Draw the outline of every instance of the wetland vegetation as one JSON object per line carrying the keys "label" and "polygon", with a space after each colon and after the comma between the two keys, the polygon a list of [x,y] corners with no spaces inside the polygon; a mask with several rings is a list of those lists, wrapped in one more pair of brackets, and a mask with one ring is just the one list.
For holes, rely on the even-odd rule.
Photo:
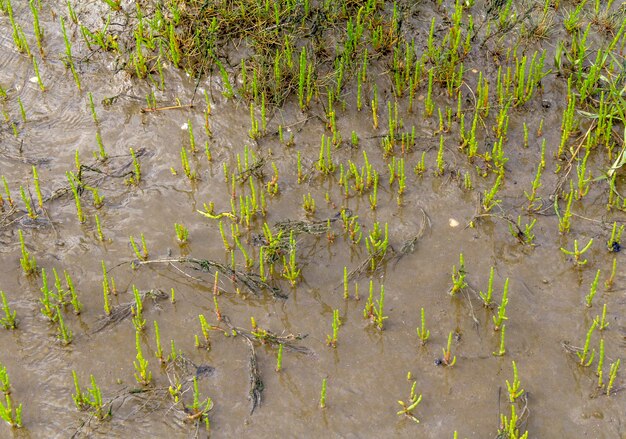
{"label": "wetland vegetation", "polygon": [[626,224],[626,4],[611,0],[180,0],[0,1],[0,177],[0,374],[2,435],[18,437],[115,437],[132,430],[141,436],[220,437],[248,435],[483,438],[578,437],[626,437],[624,380],[620,365],[626,342],[622,233]]}

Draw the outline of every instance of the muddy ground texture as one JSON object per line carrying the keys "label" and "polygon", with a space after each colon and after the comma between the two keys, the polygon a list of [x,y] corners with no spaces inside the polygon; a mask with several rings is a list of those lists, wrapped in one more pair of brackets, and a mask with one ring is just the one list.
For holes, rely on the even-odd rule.
{"label": "muddy ground texture", "polygon": [[298,1],[294,0],[23,2],[0,0],[0,197],[0,286],[4,299],[0,313],[1,436],[7,437],[119,437],[131,431],[142,437],[276,437],[576,437],[617,438],[626,436],[624,378],[620,363],[626,347],[624,254],[620,240],[625,218],[625,5],[614,1]]}

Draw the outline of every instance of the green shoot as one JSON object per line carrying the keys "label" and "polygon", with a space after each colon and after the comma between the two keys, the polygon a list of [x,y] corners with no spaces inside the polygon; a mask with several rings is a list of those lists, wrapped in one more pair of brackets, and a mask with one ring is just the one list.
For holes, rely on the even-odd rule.
{"label": "green shoot", "polygon": [[589,294],[585,296],[585,303],[587,307],[591,307],[592,305],[592,301],[596,294],[601,271],[602,270],[598,269],[595,276],[594,280],[591,285]]}
{"label": "green shoot", "polygon": [[518,374],[518,370],[515,361],[512,361],[513,371],[513,379],[512,383],[506,380],[506,385],[508,390],[509,398],[509,402],[513,403],[520,397],[524,394],[524,389],[521,388],[521,384],[519,380]]}
{"label": "green shoot", "polygon": [[508,303],[508,292],[509,278],[506,278],[504,286],[502,301],[498,308],[497,316],[493,316],[494,331],[498,331],[504,321],[508,319],[506,315],[506,307]]}
{"label": "green shoot", "polygon": [[417,423],[421,422],[417,418],[413,413],[413,412],[422,401],[422,394],[417,395],[415,391],[417,382],[415,380],[412,385],[411,390],[409,401],[406,404],[403,400],[398,400],[398,404],[403,408],[396,414],[400,416],[405,416]]}
{"label": "green shoot", "polygon": [[593,321],[591,326],[587,333],[584,347],[582,352],[577,352],[577,356],[578,356],[580,360],[579,364],[584,367],[590,366],[593,361],[595,354],[595,350],[592,351],[591,355],[589,355],[590,343],[592,335],[594,331],[597,327],[597,322]]}
{"label": "green shoot", "polygon": [[11,310],[9,306],[4,292],[0,289],[0,295],[2,303],[2,309],[4,313],[4,317],[0,319],[0,324],[6,329],[15,329],[17,326],[17,322],[16,318],[17,312]]}
{"label": "green shoot", "polygon": [[483,305],[486,307],[490,307],[492,304],[493,285],[494,273],[494,268],[493,265],[490,269],[490,273],[488,285],[488,289],[486,294],[481,291],[480,290],[479,295],[483,301]]}
{"label": "green shoot", "polygon": [[152,375],[148,368],[148,361],[144,358],[141,347],[140,338],[140,332],[136,330],[136,350],[137,352],[136,359],[133,363],[136,371],[134,375],[138,383],[144,386],[149,385],[152,379]]}
{"label": "green shoot", "polygon": [[339,310],[333,310],[332,334],[332,336],[327,334],[327,345],[334,348],[337,346],[337,339],[339,327],[341,325],[341,321],[339,315]]}
{"label": "green shoot", "polygon": [[326,407],[327,384],[327,378],[323,378],[322,383],[322,390],[321,388],[319,407],[323,409]]}
{"label": "green shoot", "polygon": [[421,309],[421,327],[417,329],[417,334],[421,342],[421,346],[425,345],[430,336],[430,331],[426,329],[425,312],[423,306]]}
{"label": "green shoot", "polygon": [[454,332],[450,331],[447,342],[447,347],[444,349],[442,349],[443,353],[443,357],[441,361],[443,365],[449,367],[453,366],[456,362],[456,356],[453,356],[451,350],[451,346],[453,335],[453,333]]}
{"label": "green shoot", "polygon": [[574,240],[574,250],[570,251],[564,248],[559,248],[564,254],[573,256],[576,263],[579,267],[586,264],[588,262],[587,259],[582,259],[582,255],[587,251],[588,251],[593,243],[593,238],[591,238],[587,244],[581,249],[579,249],[579,245],[577,240]]}

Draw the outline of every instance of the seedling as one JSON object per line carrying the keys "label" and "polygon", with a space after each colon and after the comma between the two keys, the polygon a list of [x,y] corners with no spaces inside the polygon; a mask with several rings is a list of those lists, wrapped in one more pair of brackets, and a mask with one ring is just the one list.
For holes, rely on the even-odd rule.
{"label": "seedling", "polygon": [[17,326],[17,322],[16,318],[17,312],[11,310],[6,299],[5,293],[0,290],[0,294],[2,302],[2,309],[4,313],[4,317],[0,319],[0,324],[6,329],[15,329]]}
{"label": "seedling", "polygon": [[613,258],[611,274],[607,280],[606,278],[604,285],[606,290],[608,291],[612,289],[612,288],[616,273],[616,268],[617,258]]}
{"label": "seedling", "polygon": [[66,174],[71,190],[73,194],[77,211],[77,216],[80,223],[85,222],[85,216],[82,210],[82,206],[81,204],[79,187],[81,186],[80,180],[69,170]]}
{"label": "seedling", "polygon": [[209,430],[210,426],[210,422],[208,416],[209,411],[213,409],[213,404],[212,399],[208,397],[202,402],[200,402],[200,393],[199,393],[197,377],[193,376],[193,404],[190,406],[184,406],[188,421],[204,421],[206,429]]}
{"label": "seedling", "polygon": [[155,357],[160,361],[158,362],[163,363],[165,359],[164,360],[162,345],[161,346],[160,330],[158,324],[158,323],[155,319],[153,322],[155,334],[155,340],[156,346]]}
{"label": "seedling", "polygon": [[[348,234],[351,244],[358,244],[361,240],[362,236],[362,232],[360,224],[358,221],[358,216],[351,216],[348,218],[347,216],[344,220],[344,226]],[[342,212],[342,216],[346,216],[344,212]]]}
{"label": "seedling", "polygon": [[72,331],[66,326],[60,309],[58,305],[56,307],[56,314],[58,326],[58,334],[57,338],[63,345],[67,345],[71,343],[73,336]]}
{"label": "seedling", "polygon": [[371,102],[372,120],[374,130],[378,129],[379,120],[378,119],[378,92],[377,87],[378,86],[374,85],[373,90],[373,100],[372,98]]}
{"label": "seedling", "polygon": [[174,383],[171,383],[168,389],[169,393],[173,400],[176,405],[180,400],[180,398],[182,394],[182,383],[180,383],[178,376],[174,375]]}
{"label": "seedling", "polygon": [[424,174],[426,170],[425,159],[426,152],[424,151],[421,156],[420,160],[416,165],[414,168],[414,173],[419,176],[423,175]]}
{"label": "seedling", "polygon": [[202,331],[204,341],[202,343],[198,336],[195,336],[195,348],[203,348],[210,351],[211,347],[210,334],[211,326],[208,324],[204,315],[200,314],[198,317],[201,325],[201,333]]}
{"label": "seedling", "polygon": [[70,303],[72,306],[76,315],[80,314],[83,306],[78,299],[73,282],[69,274],[64,269],[64,274],[66,282],[67,290],[70,295]]}
{"label": "seedling", "polygon": [[22,251],[22,256],[20,259],[20,264],[22,265],[22,269],[27,276],[33,274],[37,271],[37,262],[34,256],[31,256],[26,247],[24,243],[24,236],[21,229],[19,229],[18,234],[20,238],[20,247]]}
{"label": "seedling", "polygon": [[337,339],[339,326],[341,326],[341,321],[339,315],[339,310],[333,310],[332,334],[332,336],[327,334],[327,345],[334,348],[337,346]]}
{"label": "seedling", "polygon": [[443,355],[443,356],[440,363],[448,367],[452,367],[456,362],[456,356],[453,356],[451,350],[451,345],[452,341],[453,333],[454,332],[450,331],[447,342],[447,346],[444,350],[442,347]]}
{"label": "seedling", "polygon": [[99,215],[97,214],[93,217],[95,218],[96,228],[96,235],[98,239],[98,241],[103,242],[105,241],[105,237],[103,233],[102,227]]}
{"label": "seedling", "polygon": [[135,303],[134,305],[131,305],[132,322],[137,332],[142,332],[145,328],[146,321],[143,317],[143,306],[141,294],[134,284],[132,287]]}
{"label": "seedling", "polygon": [[30,0],[29,4],[31,11],[33,15],[33,26],[34,32],[39,50],[43,58],[45,55],[43,48],[43,41],[44,33],[40,25],[39,19],[38,10],[37,6],[35,6],[34,0]]}
{"label": "seedling", "polygon": [[152,375],[148,368],[148,361],[144,357],[142,351],[140,340],[140,332],[136,330],[136,350],[137,352],[136,359],[133,363],[136,371],[134,375],[138,383],[144,386],[149,385],[152,379]]}
{"label": "seedling", "polygon": [[498,437],[504,437],[514,439],[528,439],[528,432],[520,433],[519,425],[521,421],[519,417],[516,412],[515,403],[510,405],[511,410],[511,414],[510,418],[501,413],[500,426],[498,430]]}
{"label": "seedling", "polygon": [[[96,141],[98,148],[98,152],[99,160],[103,162],[107,160],[108,156],[105,149],[100,131],[98,129],[96,132]],[[131,184],[132,182],[132,177],[126,181],[127,184]],[[95,154],[94,152],[94,156],[95,158]]]}
{"label": "seedling", "polygon": [[127,185],[133,185],[138,186],[141,179],[141,170],[139,161],[135,152],[133,148],[129,148],[130,154],[133,160],[133,168],[132,175],[128,178],[125,181]]}
{"label": "seedling", "polygon": [[400,399],[398,402],[401,406],[402,410],[398,411],[396,415],[402,416],[406,416],[410,419],[417,423],[421,422],[417,418],[413,413],[413,412],[422,401],[422,394],[417,395],[415,391],[417,382],[415,380],[412,385],[411,390],[409,401],[406,403]]}
{"label": "seedling", "polygon": [[502,300],[498,308],[497,316],[493,316],[494,331],[498,331],[503,322],[509,318],[506,315],[506,307],[508,303],[508,293],[509,277],[505,281],[503,292]]}
{"label": "seedling", "polygon": [[354,148],[358,148],[359,144],[359,139],[357,133],[354,131],[352,131],[351,136],[351,144]]}
{"label": "seedling", "polygon": [[384,322],[388,317],[384,315],[383,311],[385,294],[384,291],[384,285],[381,285],[380,294],[375,307],[373,309],[374,314],[373,321],[376,327],[380,331],[382,331]]}
{"label": "seedling", "polygon": [[13,403],[12,398],[10,393],[5,393],[5,402],[0,401],[0,417],[12,427],[18,428],[22,427],[22,421],[21,417],[22,411],[22,403],[17,408],[13,409]]}
{"label": "seedling", "polygon": [[609,325],[609,324],[606,320],[606,318],[607,304],[604,304],[601,316],[595,316],[597,317],[593,320],[598,323],[597,324],[598,329],[602,331],[602,330],[606,329]]}
{"label": "seedling", "polygon": [[74,64],[72,55],[71,44],[67,34],[64,20],[62,15],[59,18],[66,49],[66,57],[65,62],[67,67],[69,67],[71,71],[76,84],[78,89],[81,90],[81,85],[79,77]]}
{"label": "seedling", "polygon": [[294,237],[293,230],[290,232],[289,243],[289,262],[284,255],[283,258],[283,277],[288,280],[292,286],[296,285],[301,273],[301,269],[299,269],[296,260],[296,242]]}
{"label": "seedling", "polygon": [[596,294],[600,275],[601,271],[602,270],[598,269],[595,276],[594,280],[591,285],[589,294],[585,296],[585,302],[587,307],[591,307],[592,305],[592,301]]}
{"label": "seedling", "polygon": [[483,194],[482,202],[482,206],[484,213],[487,213],[493,208],[501,203],[501,200],[496,198],[498,192],[500,188],[502,181],[502,174],[498,174],[498,176],[495,181],[493,186],[489,191],[485,190]]}
{"label": "seedling", "polygon": [[533,232],[533,229],[538,219],[534,218],[528,223],[522,225],[521,220],[521,215],[519,215],[517,219],[516,228],[510,223],[508,224],[509,230],[512,236],[516,238],[523,243],[532,246],[535,236]]}
{"label": "seedling", "polygon": [[579,364],[584,367],[590,366],[593,361],[595,354],[595,350],[592,351],[590,356],[589,353],[591,337],[598,324],[596,321],[593,321],[591,326],[587,333],[584,347],[582,352],[577,352],[577,356],[578,356],[580,360]]}
{"label": "seedling", "polygon": [[180,244],[184,244],[187,242],[189,233],[188,229],[183,225],[178,223],[175,223],[175,230],[177,239]]}
{"label": "seedling", "polygon": [[11,196],[11,192],[7,181],[4,175],[2,175],[2,180],[6,198],[6,200],[12,208],[14,204],[14,202]]}
{"label": "seedling", "polygon": [[322,135],[321,142],[320,152],[318,161],[316,163],[316,168],[324,175],[329,175],[334,172],[336,167],[332,160],[331,151],[331,139],[326,138],[325,135]]}
{"label": "seedling", "polygon": [[500,335],[500,342],[499,349],[497,352],[493,352],[491,353],[495,356],[502,356],[506,353],[505,342],[505,337],[506,325],[503,324],[501,328]]}
{"label": "seedling", "polygon": [[607,243],[607,247],[610,252],[619,252],[621,249],[621,236],[624,230],[625,226],[621,225],[618,229],[616,221],[613,225],[611,237]]}
{"label": "seedling", "polygon": [[320,408],[324,409],[326,406],[327,383],[327,378],[323,378],[322,383],[322,387],[320,395],[320,400],[319,404]]}
{"label": "seedling", "polygon": [[100,387],[97,384],[93,375],[90,376],[91,387],[87,389],[87,393],[85,393],[81,390],[76,372],[72,369],[72,374],[76,393],[71,395],[78,410],[92,410],[96,417],[101,420],[111,416],[111,407],[109,407],[109,411],[105,411],[105,403],[103,403],[102,394]]}
{"label": "seedling", "polygon": [[571,187],[567,200],[566,209],[562,216],[559,214],[558,207],[558,198],[555,199],[555,211],[559,219],[559,232],[562,234],[568,233],[570,231],[571,223],[571,218],[572,214],[571,211],[571,207],[574,196],[574,192]]}
{"label": "seedling", "polygon": [[365,319],[372,319],[374,314],[373,290],[373,280],[370,280],[369,285],[369,295],[364,308],[363,315]]}
{"label": "seedling", "polygon": [[374,281],[370,280],[369,289],[369,295],[363,312],[364,318],[368,319],[376,325],[377,329],[383,330],[384,320],[389,317],[383,315],[384,299],[384,285],[381,285],[380,294],[379,300],[374,305],[373,294],[373,282]]}
{"label": "seedling", "polygon": [[[436,161],[437,170],[436,170],[435,174],[439,176],[443,175],[445,171],[444,150],[445,149],[444,144],[444,136],[440,135],[439,149],[438,150]],[[420,169],[425,169],[425,166],[420,166]]]}
{"label": "seedling", "polygon": [[307,213],[311,215],[315,213],[315,201],[309,192],[308,194],[303,195],[303,208]]}
{"label": "seedling", "polygon": [[385,223],[384,236],[379,222],[375,222],[370,232],[366,239],[366,247],[369,255],[370,263],[370,269],[373,273],[384,260],[387,250],[389,241],[388,238],[388,223]]}
{"label": "seedling", "polygon": [[574,250],[570,251],[564,248],[559,249],[565,254],[573,256],[576,263],[579,267],[586,264],[588,262],[587,259],[582,259],[582,255],[590,248],[593,243],[593,238],[591,238],[587,244],[581,249],[579,249],[579,245],[577,240],[574,240]]}
{"label": "seedling", "polygon": [[40,209],[43,209],[43,199],[40,186],[40,182],[37,170],[35,166],[32,166],[33,178],[35,187],[35,191],[37,196],[38,205]]}
{"label": "seedling", "polygon": [[373,188],[371,194],[369,194],[369,199],[370,207],[372,210],[376,210],[378,201],[377,197],[378,191],[378,186],[379,176],[378,172],[374,171],[373,186]]}
{"label": "seedling", "polygon": [[515,361],[512,361],[513,373],[513,380],[511,384],[507,379],[506,383],[509,395],[509,402],[513,403],[520,397],[524,394],[524,389],[521,388],[521,384],[519,380],[517,367]]}
{"label": "seedling", "polygon": [[101,208],[103,206],[104,202],[104,196],[101,196],[97,188],[94,188],[85,186],[85,189],[89,190],[92,194],[93,198],[93,206],[97,209]]}
{"label": "seedling", "polygon": [[51,321],[55,321],[57,317],[55,308],[51,300],[52,294],[48,286],[46,271],[43,267],[41,271],[42,279],[42,287],[39,289],[42,293],[42,297],[39,301],[43,307],[40,310],[43,316]]}
{"label": "seedling", "polygon": [[465,190],[469,192],[470,191],[473,189],[473,185],[471,180],[471,176],[469,172],[466,171],[464,174],[464,181],[463,186]]}
{"label": "seedling", "polygon": [[279,177],[278,169],[276,166],[275,162],[272,162],[272,168],[274,172],[274,174],[271,180],[267,182],[266,189],[267,187],[267,192],[272,196],[276,196],[279,192],[279,183],[278,185]]}
{"label": "seedling", "polygon": [[66,298],[69,291],[63,288],[61,284],[61,280],[55,267],[52,269],[55,280],[54,285],[57,292],[56,297],[56,301],[59,305],[64,306],[70,302]]}
{"label": "seedling", "polygon": [[149,253],[148,252],[145,240],[144,234],[142,233],[140,234],[141,238],[142,250],[140,251],[138,246],[135,242],[133,235],[129,237],[130,243],[137,258],[142,261],[146,261],[148,258]]}
{"label": "seedling", "polygon": [[33,219],[37,219],[37,215],[35,209],[32,204],[32,202],[29,196],[27,196],[23,187],[24,186],[20,186],[20,195],[24,203],[28,213],[28,216]]}
{"label": "seedling", "polygon": [[453,296],[457,293],[462,290],[468,286],[467,282],[465,281],[466,275],[465,267],[464,262],[464,257],[462,253],[460,253],[459,258],[459,265],[458,270],[455,264],[452,269],[452,285],[448,293]]}
{"label": "seedling", "polygon": [[121,3],[120,5],[121,0],[103,0],[103,2],[107,4],[113,11],[117,11],[121,10]]}
{"label": "seedling", "polygon": [[0,391],[1,391],[6,394],[7,393],[11,393],[11,388],[10,379],[8,375],[6,370],[6,366],[1,366],[0,369]]}
{"label": "seedling", "polygon": [[174,361],[182,355],[182,351],[176,349],[174,340],[172,339],[170,342],[170,353],[165,361],[169,362],[173,362]]}
{"label": "seedling", "polygon": [[605,355],[604,348],[604,340],[603,337],[600,341],[599,348],[599,352],[598,363],[596,371],[596,375],[598,376],[598,387],[601,388],[603,387],[603,367]]}
{"label": "seedling", "polygon": [[[107,269],[104,261],[102,261],[103,281],[102,283],[105,296],[105,312],[107,308],[108,298],[108,294],[112,294],[116,295],[117,293],[113,276],[109,277],[107,273]],[[107,316],[110,312],[110,308],[108,313],[107,311]]]}
{"label": "seedling", "polygon": [[422,347],[424,345],[425,345],[430,336],[430,331],[426,329],[425,314],[424,308],[422,306],[421,311],[421,328],[417,328],[417,334],[420,339]]}
{"label": "seedling", "polygon": [[493,284],[494,274],[494,269],[493,265],[490,269],[490,273],[487,292],[486,294],[481,291],[480,290],[479,295],[483,301],[483,305],[488,308],[491,307],[492,303]]}
{"label": "seedling", "polygon": [[348,270],[346,266],[344,266],[343,275],[343,295],[344,299],[348,299],[349,297],[349,291],[348,274]]}
{"label": "seedling", "polygon": [[[529,212],[537,211],[541,206],[541,199],[537,197],[537,192],[541,186],[541,175],[545,166],[545,153],[546,149],[545,138],[541,148],[541,159],[537,168],[537,172],[533,181],[533,185],[531,189],[530,193],[524,191],[524,194],[528,200],[528,204],[527,208]],[[524,127],[526,126],[524,123]]]}
{"label": "seedling", "polygon": [[283,343],[279,344],[277,355],[277,359],[276,368],[275,367],[276,372],[280,372],[282,369],[283,349]]}
{"label": "seedling", "polygon": [[609,382],[607,383],[606,390],[606,395],[609,396],[611,395],[611,391],[613,388],[614,384],[621,361],[621,359],[617,359],[615,362],[611,363],[609,377]]}
{"label": "seedling", "polygon": [[95,108],[95,106],[92,93],[88,92],[89,105],[93,121],[98,126],[99,122]]}
{"label": "seedling", "polygon": [[575,194],[575,199],[579,200],[586,196],[590,189],[590,185],[592,178],[590,174],[588,175],[586,170],[587,166],[587,160],[591,151],[591,147],[587,147],[586,152],[582,160],[579,161],[576,167],[577,181],[577,190]]}
{"label": "seedling", "polygon": [[297,153],[297,180],[298,184],[301,184],[304,180],[304,175],[302,167],[301,154],[300,150]]}
{"label": "seedling", "polygon": [[434,104],[432,98],[433,85],[434,75],[434,68],[430,68],[428,76],[428,83],[427,94],[426,98],[424,102],[424,117],[429,118],[432,114],[434,110]]}
{"label": "seedling", "polygon": [[191,168],[187,154],[186,148],[182,145],[180,154],[181,160],[181,165],[184,173],[187,178],[191,181],[193,181],[197,179],[197,175],[196,171],[192,171]]}

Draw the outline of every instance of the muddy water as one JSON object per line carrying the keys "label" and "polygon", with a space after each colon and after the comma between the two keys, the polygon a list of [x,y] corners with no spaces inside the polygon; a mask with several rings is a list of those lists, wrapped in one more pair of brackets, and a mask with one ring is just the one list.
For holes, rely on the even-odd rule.
{"label": "muddy water", "polygon": [[[492,183],[479,178],[451,138],[446,145],[446,174],[433,175],[438,146],[437,123],[399,107],[405,126],[417,126],[418,144],[407,157],[407,190],[399,207],[378,138],[386,129],[373,130],[368,108],[362,114],[354,110],[354,93],[347,93],[347,108],[340,111],[338,125],[346,140],[353,129],[361,139],[359,150],[345,144],[332,152],[335,163],[363,162],[362,149],[381,175],[378,209],[372,212],[366,196],[344,198],[337,178],[322,178],[314,167],[324,126],[317,116],[322,107],[303,115],[292,101],[270,115],[268,134],[255,143],[249,139],[250,118],[247,104],[224,99],[216,77],[198,83],[172,68],[165,68],[166,90],[155,92],[159,106],[195,104],[191,107],[142,113],[150,85],[113,70],[114,60],[89,52],[75,38],[82,92],[57,56],[65,50],[56,18],[44,7],[47,59],[40,63],[45,93],[31,79],[34,75],[30,60],[14,50],[8,18],[0,16],[0,83],[10,96],[1,104],[17,127],[17,137],[5,120],[0,129],[0,172],[9,183],[18,210],[9,216],[7,205],[0,224],[0,286],[18,317],[18,330],[0,330],[0,363],[8,369],[15,401],[23,403],[23,429],[0,426],[2,437],[121,437],[131,430],[139,437],[172,437],[203,436],[168,395],[168,372],[158,365],[152,321],[158,321],[166,353],[171,339],[194,365],[214,368],[198,380],[201,394],[212,398],[211,435],[217,437],[255,436],[260,437],[448,437],[495,437],[502,412],[509,415],[505,380],[512,381],[511,359],[517,363],[530,412],[524,425],[533,437],[626,437],[624,392],[597,396],[595,368],[581,368],[562,343],[583,346],[586,331],[604,303],[608,304],[605,365],[624,355],[625,308],[622,253],[607,253],[604,244],[611,234],[605,209],[605,187],[596,186],[582,202],[575,202],[571,235],[561,236],[553,209],[536,216],[535,247],[524,246],[511,236],[505,221],[491,216],[473,222],[479,194]],[[230,210],[231,185],[224,182],[223,163],[233,169],[245,145],[267,160],[264,170],[268,182],[273,160],[279,171],[280,195],[267,198],[267,224],[287,219],[326,219],[344,207],[357,214],[366,234],[376,221],[389,224],[390,244],[397,250],[422,227],[422,211],[429,221],[413,252],[392,261],[372,277],[376,289],[385,284],[385,330],[378,331],[362,317],[370,279],[364,275],[350,282],[350,300],[343,299],[343,268],[356,269],[368,255],[364,245],[351,245],[338,221],[333,223],[334,241],[321,236],[298,235],[297,254],[303,277],[294,289],[281,279],[275,282],[288,297],[278,300],[266,292],[257,297],[221,276],[219,307],[233,325],[249,329],[252,316],[259,326],[280,335],[299,334],[310,355],[285,350],[282,372],[275,373],[276,348],[257,344],[255,351],[264,386],[262,404],[251,414],[248,346],[244,338],[211,333],[211,350],[194,348],[194,334],[201,335],[199,315],[227,330],[214,316],[213,275],[183,264],[153,263],[134,269],[129,237],[144,234],[151,261],[187,256],[230,264],[216,222],[196,213],[212,201],[217,212]],[[544,94],[511,114],[506,182],[502,194],[502,211],[515,218],[521,211],[536,169],[541,141],[546,138],[548,164],[541,191],[547,206],[556,181],[553,153],[560,140],[560,116],[566,100],[562,79],[550,74],[544,81]],[[102,260],[115,280],[119,295],[110,297],[115,306],[133,301],[132,284],[140,290],[176,291],[176,302],[146,300],[144,314],[148,324],[141,343],[155,382],[145,393],[134,393],[135,330],[129,319],[103,328]],[[56,326],[40,315],[41,279],[21,273],[18,228],[23,230],[27,248],[51,277],[52,268],[70,273],[84,309],[77,317],[68,308],[64,318],[75,338],[67,347],[56,341]],[[77,150],[83,164],[93,164],[99,171],[86,173],[105,198],[103,207],[94,209],[88,191],[81,196],[87,220],[79,224],[72,194],[62,194]],[[499,303],[505,278],[510,278],[505,356],[496,357],[501,334],[492,330],[492,311],[482,307],[475,291],[486,291],[491,266],[495,267],[494,296]],[[112,419],[100,422],[74,407],[72,369],[86,388],[91,373],[112,405]],[[20,184],[34,193],[31,167],[36,164],[47,209],[36,222],[28,219],[19,195]],[[591,309],[583,301],[598,268],[604,281],[616,256],[618,269],[614,290],[607,292],[601,287]],[[411,372],[424,399],[415,412],[420,424],[396,415],[399,400],[408,401],[411,385],[406,372]],[[188,121],[192,122],[199,151],[190,161],[200,178],[192,183],[182,174],[180,148],[189,146]],[[458,263],[460,253],[464,254],[470,289],[453,297],[448,294],[452,266]],[[587,265],[579,269],[558,249],[594,238]],[[128,186],[121,175],[130,170],[129,148],[140,151],[141,183]],[[251,242],[263,223],[259,217],[249,232],[242,224],[242,244],[257,261],[259,249]],[[453,367],[436,366],[451,330],[455,333],[452,349],[458,360]],[[334,309],[338,309],[342,320],[336,349],[326,346]],[[421,306],[425,308],[430,340],[421,347],[416,334]],[[203,132],[204,89],[211,98],[211,139]],[[278,141],[277,125],[290,126],[296,145],[287,149]],[[318,204],[315,216],[305,216],[301,196],[310,192]],[[189,243],[181,248],[175,239],[174,222],[189,228]],[[98,130],[109,158],[105,164],[94,160]],[[421,178],[410,172],[425,150],[428,171]],[[456,172],[471,171],[476,190],[467,192]],[[295,171],[298,150],[308,177],[299,185]],[[318,408],[322,378],[328,379],[327,408]],[[99,214],[106,242],[98,242],[94,216]],[[522,126],[525,121],[531,130],[529,148],[523,148]],[[99,124],[92,119],[87,92],[93,93]],[[201,151],[208,140],[214,160],[209,164]],[[27,7],[18,5],[15,16],[28,20]],[[593,163],[592,175],[600,175],[607,163]],[[441,90],[437,105],[454,107]],[[21,120],[17,97],[22,100],[28,120]],[[544,136],[533,135],[544,118]],[[118,96],[112,105],[103,105],[103,99]],[[470,83],[478,75],[467,68]],[[240,251],[235,261],[244,270]],[[191,404],[190,389],[182,398]],[[358,282],[360,301],[353,297]],[[380,81],[383,96],[389,86]],[[624,384],[619,373],[616,389]]]}

